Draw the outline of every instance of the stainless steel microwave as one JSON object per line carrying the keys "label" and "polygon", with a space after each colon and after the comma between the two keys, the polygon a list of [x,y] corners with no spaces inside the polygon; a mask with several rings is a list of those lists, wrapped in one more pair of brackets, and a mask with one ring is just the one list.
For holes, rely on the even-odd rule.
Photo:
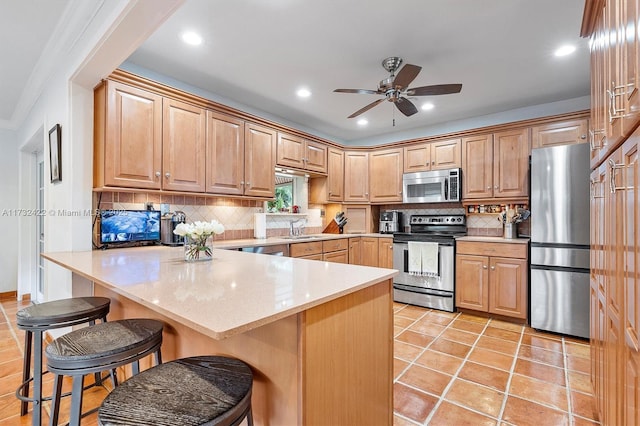
{"label": "stainless steel microwave", "polygon": [[453,169],[407,173],[403,174],[403,203],[428,203],[451,202],[457,202],[461,200],[461,168],[455,168]]}

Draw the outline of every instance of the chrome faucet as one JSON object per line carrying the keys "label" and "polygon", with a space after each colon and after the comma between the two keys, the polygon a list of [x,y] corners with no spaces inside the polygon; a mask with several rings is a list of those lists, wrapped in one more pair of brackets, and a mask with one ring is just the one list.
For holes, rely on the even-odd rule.
{"label": "chrome faucet", "polygon": [[[290,236],[295,237],[293,236],[298,236],[303,235],[304,227],[306,223],[306,219],[303,218],[301,219],[294,220],[290,222]],[[295,224],[299,222],[303,222],[298,226],[296,228]]]}

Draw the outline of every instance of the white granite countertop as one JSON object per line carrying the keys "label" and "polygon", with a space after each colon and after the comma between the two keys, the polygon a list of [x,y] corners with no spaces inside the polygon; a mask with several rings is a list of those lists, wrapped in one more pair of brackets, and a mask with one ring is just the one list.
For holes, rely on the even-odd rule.
{"label": "white granite countertop", "polygon": [[297,313],[393,277],[398,271],[391,269],[377,268],[215,249],[212,261],[185,262],[183,247],[170,247],[155,246],[76,252],[44,253],[43,257],[92,281],[215,339],[223,339]]}
{"label": "white granite countertop", "polygon": [[456,237],[456,241],[467,241],[482,242],[505,243],[522,244],[526,244],[529,242],[529,238],[517,238],[509,239],[501,237],[476,236],[475,236],[465,236],[461,237]]}
{"label": "white granite countertop", "polygon": [[328,234],[315,234],[307,235],[303,238],[275,237],[271,237],[263,239],[254,239],[218,240],[213,242],[214,248],[229,249],[234,249],[244,247],[248,247],[265,246],[283,244],[291,244],[309,242],[328,240],[335,239],[361,237],[392,238],[393,234],[368,233],[352,234]]}

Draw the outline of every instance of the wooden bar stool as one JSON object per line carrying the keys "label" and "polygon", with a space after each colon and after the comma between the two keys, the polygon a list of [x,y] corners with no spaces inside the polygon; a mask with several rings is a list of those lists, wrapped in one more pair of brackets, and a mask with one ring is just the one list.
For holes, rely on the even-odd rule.
{"label": "wooden bar stool", "polygon": [[[21,400],[21,417],[28,413],[28,402],[33,402],[32,425],[41,426],[41,411],[42,401],[50,398],[42,398],[42,375],[47,372],[42,372],[43,337],[44,331],[88,323],[93,326],[96,320],[100,319],[104,323],[110,308],[110,299],[102,297],[77,297],[36,304],[20,310],[16,315],[18,328],[25,331],[24,357],[23,364],[23,381],[16,391],[16,397]],[[32,350],[34,355],[33,375],[31,375],[31,362]],[[29,397],[29,386],[33,381],[33,390],[32,397]]]}
{"label": "wooden bar stool", "polygon": [[219,425],[223,426],[238,425],[246,418],[249,426],[253,425],[251,401],[253,378],[250,367],[245,363],[237,359],[219,356],[200,356],[175,360],[149,369],[123,382],[106,397],[98,411],[98,424],[104,426],[156,425],[165,426]]}
{"label": "wooden bar stool", "polygon": [[156,365],[161,364],[161,350],[163,323],[153,319],[127,319],[99,324],[71,332],[56,339],[45,348],[48,370],[55,374],[50,419],[50,425],[57,425],[59,414],[62,383],[64,376],[72,376],[71,407],[69,425],[76,426],[80,424],[83,393],[84,375],[111,370],[131,363],[134,376],[139,373],[139,360],[150,354],[155,354]]}

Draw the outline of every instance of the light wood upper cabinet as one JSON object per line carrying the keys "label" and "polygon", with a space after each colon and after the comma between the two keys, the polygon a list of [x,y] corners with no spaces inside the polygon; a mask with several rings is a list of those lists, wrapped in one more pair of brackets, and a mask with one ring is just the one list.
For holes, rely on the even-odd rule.
{"label": "light wood upper cabinet", "polygon": [[276,163],[276,131],[269,128],[251,123],[245,123],[245,130],[244,184],[244,195],[273,198],[275,193],[275,177],[274,170]]}
{"label": "light wood upper cabinet", "polygon": [[588,119],[575,120],[546,124],[532,127],[532,148],[541,148],[559,145],[565,145],[581,143],[586,143],[588,139]]}
{"label": "light wood upper cabinet", "polygon": [[343,206],[344,213],[348,221],[344,228],[344,232],[349,233],[366,233],[373,232],[374,226],[372,218],[371,209],[371,205],[353,205],[349,204]]}
{"label": "light wood upper cabinet", "polygon": [[369,157],[369,188],[370,192],[369,201],[373,203],[382,202],[402,202],[402,196],[403,152],[402,148],[372,151]]}
{"label": "light wood upper cabinet", "polygon": [[494,133],[493,194],[494,197],[524,197],[528,196],[528,177],[530,145],[528,128],[523,129]]}
{"label": "light wood upper cabinet", "polygon": [[369,202],[369,153],[365,151],[345,151],[344,166],[344,202]]}
{"label": "light wood upper cabinet", "polygon": [[204,192],[205,188],[206,138],[206,114],[204,109],[182,102],[165,98],[163,102],[163,173],[162,189],[195,192]]}
{"label": "light wood upper cabinet", "polygon": [[207,111],[207,158],[206,191],[211,193],[243,195],[244,189],[244,181],[245,121],[228,115]]}
{"label": "light wood upper cabinet", "polygon": [[322,204],[332,202],[342,202],[344,198],[344,151],[329,146],[327,154],[327,176],[323,177],[312,177],[309,182],[309,200],[311,203]]}
{"label": "light wood upper cabinet", "polygon": [[444,169],[457,168],[461,167],[461,148],[462,146],[461,139],[452,139],[454,140],[441,141],[429,143],[425,143],[404,148],[404,173]]}
{"label": "light wood upper cabinet", "polygon": [[493,135],[489,134],[463,138],[462,142],[463,199],[491,198],[493,195]]}
{"label": "light wood upper cabinet", "polygon": [[150,189],[160,189],[162,182],[162,97],[149,92],[112,81],[107,81],[94,90],[94,187],[111,186]]}
{"label": "light wood upper cabinet", "polygon": [[278,132],[277,149],[277,159],[276,164],[281,166],[290,167],[311,171],[322,173],[327,173],[327,146],[319,143],[307,140],[298,136],[288,134],[282,132]]}

